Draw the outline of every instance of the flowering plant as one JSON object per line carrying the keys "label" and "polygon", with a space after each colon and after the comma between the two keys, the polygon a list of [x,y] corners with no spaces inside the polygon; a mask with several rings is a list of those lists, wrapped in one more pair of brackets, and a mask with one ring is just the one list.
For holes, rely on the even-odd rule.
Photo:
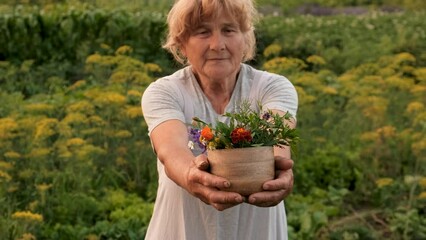
{"label": "flowering plant", "polygon": [[[281,147],[286,146],[290,146],[294,147],[298,140],[298,135],[295,129],[290,127],[287,123],[291,120],[291,114],[287,112],[284,116],[274,113],[270,110],[265,111],[261,114],[251,109],[249,102],[243,102],[238,111],[223,114],[230,119],[229,124],[218,121],[215,126],[207,123],[196,117],[193,118],[194,123],[189,129],[190,140],[188,146],[193,149],[195,143],[197,144],[204,150],[239,148],[266,146],[276,146]],[[263,109],[260,105],[258,109]]]}

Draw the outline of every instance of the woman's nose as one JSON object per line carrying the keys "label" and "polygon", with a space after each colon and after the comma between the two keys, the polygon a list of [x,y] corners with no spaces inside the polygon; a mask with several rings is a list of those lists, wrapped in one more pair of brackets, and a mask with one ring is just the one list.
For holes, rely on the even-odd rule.
{"label": "woman's nose", "polygon": [[210,49],[216,51],[221,51],[225,49],[225,40],[223,35],[219,32],[214,32],[211,37],[210,40]]}

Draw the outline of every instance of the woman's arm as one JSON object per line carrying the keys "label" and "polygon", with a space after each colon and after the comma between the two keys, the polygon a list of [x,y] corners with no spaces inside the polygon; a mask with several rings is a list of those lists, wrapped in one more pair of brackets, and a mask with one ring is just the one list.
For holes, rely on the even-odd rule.
{"label": "woman's arm", "polygon": [[188,146],[188,138],[187,127],[180,120],[169,120],[160,124],[154,128],[150,135],[153,146],[159,160],[163,163],[165,171],[168,177],[178,185],[207,204],[211,205],[218,210],[223,210],[242,203],[244,200],[240,194],[231,192],[219,191],[218,188],[225,188],[231,184],[225,179],[211,174],[206,171],[209,165],[207,158],[204,154],[194,157]]}

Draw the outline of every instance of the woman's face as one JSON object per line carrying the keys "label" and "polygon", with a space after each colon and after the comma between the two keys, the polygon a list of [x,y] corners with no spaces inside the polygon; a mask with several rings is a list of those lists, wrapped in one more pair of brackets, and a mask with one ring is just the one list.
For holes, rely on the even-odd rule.
{"label": "woman's face", "polygon": [[203,22],[191,33],[187,41],[182,45],[182,52],[187,58],[193,69],[194,73],[201,78],[205,78],[223,80],[230,77],[235,79],[240,67],[240,66],[246,46],[243,33],[241,32],[237,23],[228,17],[224,17],[214,20]]}

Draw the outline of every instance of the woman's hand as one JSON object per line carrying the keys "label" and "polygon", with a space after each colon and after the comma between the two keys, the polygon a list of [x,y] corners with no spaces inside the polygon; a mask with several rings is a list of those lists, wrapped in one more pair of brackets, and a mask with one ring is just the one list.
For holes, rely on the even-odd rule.
{"label": "woman's hand", "polygon": [[293,188],[293,182],[294,180],[292,168],[293,166],[293,161],[279,156],[275,156],[275,163],[276,179],[268,181],[263,184],[264,191],[252,194],[248,198],[248,203],[261,207],[269,207],[274,206],[278,204],[286,197],[290,194]]}
{"label": "woman's hand", "polygon": [[227,179],[213,175],[207,172],[209,167],[209,163],[207,158],[204,154],[200,154],[202,155],[197,156],[191,165],[187,173],[187,182],[186,187],[189,192],[201,200],[205,203],[210,205],[220,211],[227,209],[244,202],[244,198],[240,194],[233,192],[220,191],[219,189],[223,189],[229,187],[230,183]]}

